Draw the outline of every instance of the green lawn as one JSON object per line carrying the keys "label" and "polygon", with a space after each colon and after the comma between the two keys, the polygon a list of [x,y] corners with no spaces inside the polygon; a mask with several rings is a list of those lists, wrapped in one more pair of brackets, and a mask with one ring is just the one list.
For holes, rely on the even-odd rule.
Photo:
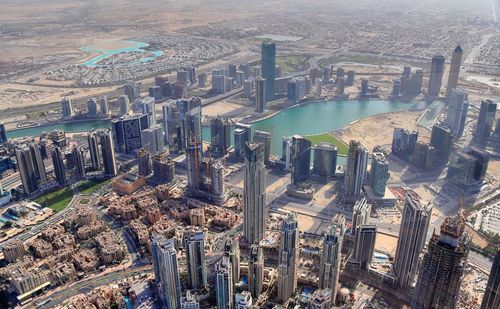
{"label": "green lawn", "polygon": [[33,201],[45,207],[51,208],[55,211],[59,211],[63,209],[68,206],[71,201],[73,196],[73,192],[68,188],[64,188],[53,192],[46,193],[34,199]]}
{"label": "green lawn", "polygon": [[108,180],[83,180],[77,184],[77,188],[80,193],[83,194],[88,195],[92,194],[101,188],[108,183]]}
{"label": "green lawn", "polygon": [[348,145],[347,145],[343,142],[342,141],[335,138],[329,133],[323,133],[323,134],[307,136],[304,138],[307,138],[311,142],[313,146],[319,143],[323,142],[330,143],[336,146],[337,146],[339,156],[340,155],[347,155],[348,153]]}

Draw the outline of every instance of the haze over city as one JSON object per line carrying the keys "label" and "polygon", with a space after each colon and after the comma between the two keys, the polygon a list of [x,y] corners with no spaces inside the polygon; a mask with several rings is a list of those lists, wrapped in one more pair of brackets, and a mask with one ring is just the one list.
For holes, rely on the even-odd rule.
{"label": "haze over city", "polygon": [[0,308],[142,308],[193,309],[300,308],[431,308],[500,309],[500,63],[500,0],[317,0],[180,0],[80,0],[0,0]]}

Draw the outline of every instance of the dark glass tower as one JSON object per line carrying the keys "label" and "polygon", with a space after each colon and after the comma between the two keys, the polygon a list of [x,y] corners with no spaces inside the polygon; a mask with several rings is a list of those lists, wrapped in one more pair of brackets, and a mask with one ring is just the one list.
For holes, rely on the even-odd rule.
{"label": "dark glass tower", "polygon": [[428,97],[438,97],[441,89],[443,73],[444,73],[445,59],[444,57],[439,55],[440,56],[433,56],[432,59],[431,69],[429,82],[428,87]]}
{"label": "dark glass tower", "polygon": [[262,66],[262,75],[265,80],[265,100],[268,102],[274,100],[275,90],[275,80],[276,74],[275,70],[276,62],[276,47],[275,43],[269,42],[263,42],[261,51],[262,61],[261,60]]}

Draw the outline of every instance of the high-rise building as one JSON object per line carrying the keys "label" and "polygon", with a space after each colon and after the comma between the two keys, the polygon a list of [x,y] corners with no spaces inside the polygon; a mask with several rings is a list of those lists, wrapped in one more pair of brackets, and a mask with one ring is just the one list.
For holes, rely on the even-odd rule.
{"label": "high-rise building", "polygon": [[403,157],[408,158],[413,154],[418,138],[418,132],[416,131],[411,132],[405,129],[401,128],[395,128],[393,133],[392,148],[392,152],[398,155]]}
{"label": "high-rise building", "polygon": [[353,208],[352,225],[351,231],[351,235],[356,235],[356,232],[359,226],[364,225],[368,225],[369,223],[371,212],[371,206],[372,205],[367,202],[366,198],[361,198],[360,200],[356,201],[356,202]]}
{"label": "high-rise building", "polygon": [[349,145],[349,151],[347,159],[347,163],[345,173],[344,188],[344,192],[347,200],[354,200],[361,194],[362,190],[362,186],[364,181],[366,177],[367,170],[368,154],[368,150],[361,142],[352,140]]}
{"label": "high-rise building", "polygon": [[300,252],[299,243],[299,236],[297,214],[295,213],[288,213],[286,218],[283,221],[281,229],[280,244],[278,262],[278,301],[284,303],[295,293],[297,286],[297,269],[299,250]]}
{"label": "high-rise building", "polygon": [[375,244],[376,239],[377,229],[376,225],[359,225],[356,230],[354,247],[350,262],[359,265],[359,269],[367,269],[371,262],[373,257]]}
{"label": "high-rise building", "polygon": [[29,148],[25,147],[20,148],[16,148],[15,152],[16,154],[17,167],[21,180],[23,186],[23,190],[25,194],[29,195],[33,193],[39,189],[35,172],[35,170],[31,154]]}
{"label": "high-rise building", "polygon": [[234,132],[234,153],[237,158],[244,158],[246,143],[250,143],[251,141],[251,127],[250,125],[242,124],[237,124],[235,129]]}
{"label": "high-rise building", "polygon": [[2,122],[0,122],[0,145],[1,145],[7,142],[8,140],[7,134],[6,133],[5,124]]}
{"label": "high-rise building", "polygon": [[64,98],[65,99],[61,100],[62,112],[63,118],[71,118],[73,115],[72,103],[70,99]]}
{"label": "high-rise building", "polygon": [[74,160],[75,166],[75,173],[78,179],[80,179],[84,178],[86,173],[85,166],[85,149],[81,146],[74,146],[72,150],[72,155]]}
{"label": "high-rise building", "polygon": [[155,102],[159,102],[163,99],[162,90],[160,86],[159,86],[153,85],[155,86],[150,86],[148,89],[148,96],[154,98]]}
{"label": "high-rise building", "polygon": [[340,215],[338,220],[331,225],[328,230],[323,239],[323,250],[320,262],[319,281],[318,287],[321,289],[326,289],[328,288],[332,290],[331,297],[332,306],[334,305],[338,291],[338,285],[340,273],[341,261],[341,254],[345,225],[345,216]]}
{"label": "high-rise building", "polygon": [[401,94],[401,80],[399,79],[394,79],[393,81],[393,85],[391,95],[394,98],[396,98],[400,96]]}
{"label": "high-rise building", "polygon": [[388,178],[389,180],[389,164],[383,153],[379,152],[375,152],[372,154],[371,175],[371,187],[373,191],[376,196],[384,196]]}
{"label": "high-rise building", "polygon": [[265,80],[265,101],[270,101],[274,100],[275,92],[275,78],[276,74],[275,70],[276,62],[276,47],[275,43],[271,42],[262,42],[262,48],[261,52],[262,56],[261,62],[262,68],[262,75]]}
{"label": "high-rise building", "polygon": [[186,158],[188,170],[187,173],[187,178],[188,182],[187,186],[189,190],[195,191],[200,189],[202,184],[201,167],[202,155],[201,144],[194,144],[188,146],[186,150]]}
{"label": "high-rise building", "polygon": [[34,170],[36,179],[42,183],[45,183],[47,180],[46,172],[45,168],[45,164],[41,153],[40,146],[34,142],[32,142],[28,145],[32,159],[33,165]]}
{"label": "high-rise building", "polygon": [[110,112],[107,97],[105,96],[101,96],[99,100],[100,114],[103,116],[109,116]]}
{"label": "high-rise building", "polygon": [[427,95],[432,98],[439,96],[442,83],[442,79],[444,71],[445,63],[445,59],[442,55],[437,55],[432,57],[432,62]]}
{"label": "high-rise building", "polygon": [[152,173],[152,169],[151,156],[149,152],[144,149],[140,149],[137,154],[138,168],[139,175],[147,177],[148,176]]}
{"label": "high-rise building", "polygon": [[418,268],[420,255],[424,247],[432,211],[432,203],[423,203],[419,200],[408,193],[405,199],[405,204],[402,217],[395,258],[394,267],[394,271],[396,278],[396,283],[400,288],[407,289],[413,284]]}
{"label": "high-rise building", "polygon": [[460,45],[458,45],[453,52],[450,67],[449,74],[446,91],[446,96],[448,97],[451,93],[452,90],[457,88],[461,65],[462,55],[462,49]]}
{"label": "high-rise building", "polygon": [[155,99],[152,97],[148,97],[141,99],[139,103],[140,108],[143,115],[147,115],[148,122],[147,126],[148,128],[156,125],[156,116],[155,103]]}
{"label": "high-rise building", "polygon": [[203,288],[207,286],[207,267],[205,257],[205,251],[204,247],[205,243],[205,235],[203,231],[194,231],[192,230],[185,233],[184,238],[184,247],[186,251],[187,266],[188,274],[188,283],[190,288],[195,289],[199,289]]}
{"label": "high-rise building", "polygon": [[187,103],[187,110],[184,114],[184,118],[183,122],[186,147],[190,145],[201,145],[202,140],[201,117],[202,119],[201,98],[192,97]]}
{"label": "high-rise building", "polygon": [[345,85],[346,86],[353,86],[355,81],[355,71],[349,70],[351,71],[347,71],[347,79]]}
{"label": "high-rise building", "polygon": [[67,182],[66,173],[66,169],[64,163],[64,157],[59,147],[54,147],[52,151],[52,156],[51,154],[52,159],[55,177],[60,186],[65,186]]}
{"label": "high-rise building", "polygon": [[259,113],[263,113],[266,109],[266,79],[261,77],[258,77],[255,81],[255,111]]}
{"label": "high-rise building", "polygon": [[96,171],[100,170],[101,166],[99,151],[98,142],[98,135],[97,131],[93,130],[89,130],[87,134],[87,138],[89,151],[90,155],[92,170]]}
{"label": "high-rise building", "polygon": [[142,147],[146,149],[152,156],[162,153],[164,150],[164,142],[163,131],[161,125],[155,125],[141,131],[141,135]]}
{"label": "high-rise building", "polygon": [[427,247],[427,251],[422,261],[416,285],[413,291],[411,302],[411,308],[455,308],[458,299],[462,275],[463,275],[466,264],[469,248],[470,239],[465,231],[465,220],[460,214],[453,218],[446,218],[441,227],[440,236],[434,233],[428,243]]}
{"label": "high-rise building", "polygon": [[228,256],[223,256],[221,260],[217,263],[215,273],[215,281],[216,295],[217,309],[233,309],[233,287],[232,266]]}
{"label": "high-rise building", "polygon": [[258,143],[263,144],[264,150],[264,161],[266,164],[270,162],[271,148],[271,133],[263,131],[255,130],[253,137],[253,143],[256,144]]}
{"label": "high-rise building", "polygon": [[473,148],[465,151],[457,149],[451,153],[446,178],[446,182],[452,185],[457,189],[464,194],[474,187],[475,184],[481,184],[484,180],[489,162],[489,153],[478,148]]}
{"label": "high-rise building", "polygon": [[125,95],[121,95],[118,100],[119,104],[119,116],[125,116],[130,114],[130,103],[129,98]]}
{"label": "high-rise building", "polygon": [[266,174],[264,164],[264,149],[262,144],[247,144],[245,154],[245,168],[243,200],[244,200],[243,209],[243,234],[248,244],[258,243],[263,239],[265,231],[266,209]]}
{"label": "high-rise building", "polygon": [[484,147],[488,144],[492,130],[494,125],[496,112],[497,108],[497,104],[490,100],[483,100],[480,106],[480,110],[475,131],[474,136],[474,143],[480,147]]}
{"label": "high-rise building", "polygon": [[228,120],[219,116],[214,119],[212,119],[210,123],[211,133],[211,144],[210,148],[212,153],[220,155],[226,155],[228,150],[230,146],[230,124]]}
{"label": "high-rise building", "polygon": [[136,83],[131,81],[124,85],[124,96],[125,94],[128,98],[130,102],[134,102],[136,99],[140,97],[140,84]]}
{"label": "high-rise building", "polygon": [[87,116],[90,117],[96,117],[98,113],[98,111],[97,102],[95,98],[89,98],[87,102]]}
{"label": "high-rise building", "polygon": [[102,157],[103,159],[104,175],[113,177],[117,175],[117,169],[115,159],[115,149],[113,143],[113,136],[112,138],[111,130],[107,129],[102,129],[97,132],[99,132],[101,148]]}
{"label": "high-rise building", "polygon": [[257,244],[252,244],[250,248],[249,254],[248,269],[248,289],[253,297],[258,298],[262,291],[264,278],[264,260],[263,251],[261,246]]}
{"label": "high-rise building", "polygon": [[291,165],[292,163],[291,180],[292,184],[299,185],[310,180],[311,142],[305,138],[295,134],[292,138],[291,155]]}
{"label": "high-rise building", "polygon": [[148,127],[148,119],[147,115],[139,115],[135,116],[130,116],[122,117],[117,119],[113,119],[111,123],[112,127],[114,142],[117,151],[128,154],[132,154],[139,149],[142,148],[142,138],[141,131]]}
{"label": "high-rise building", "polygon": [[174,179],[175,175],[175,163],[172,158],[168,157],[166,153],[164,153],[153,157],[152,161],[153,175],[154,180],[161,183],[169,183]]}
{"label": "high-rise building", "polygon": [[500,308],[500,250],[498,250],[495,256],[490,273],[488,281],[486,287],[481,306],[481,309],[491,309]]}
{"label": "high-rise building", "polygon": [[450,128],[439,124],[435,124],[432,128],[430,144],[432,146],[436,149],[437,153],[436,162],[434,162],[438,165],[446,164],[448,162],[450,154],[452,149],[453,143],[453,137]]}
{"label": "high-rise building", "polygon": [[335,95],[338,97],[345,97],[345,81],[344,77],[341,77],[337,79],[336,84]]}
{"label": "high-rise building", "polygon": [[451,130],[454,136],[461,137],[464,131],[465,123],[467,115],[468,109],[468,96],[466,92],[461,89],[451,89],[449,94],[447,95],[448,97],[449,105],[447,111],[447,115],[445,123]]}
{"label": "high-rise building", "polygon": [[328,143],[320,143],[314,146],[314,150],[313,173],[315,174],[328,177],[334,177],[336,173],[337,157],[338,151],[336,146],[332,144]]}
{"label": "high-rise building", "polygon": [[151,251],[156,284],[158,285],[159,295],[164,307],[170,309],[176,309],[180,308],[181,290],[181,285],[179,275],[179,268],[177,257],[177,253],[173,239],[166,239],[164,235],[156,234],[152,238],[152,242]]}
{"label": "high-rise building", "polygon": [[187,290],[185,296],[181,298],[181,304],[180,309],[200,309],[200,307],[199,298],[197,294],[194,294],[190,291],[192,290]]}
{"label": "high-rise building", "polygon": [[252,307],[252,303],[253,301],[251,293],[247,291],[242,291],[242,292],[235,294],[235,309],[251,309]]}
{"label": "high-rise building", "polygon": [[232,266],[233,280],[233,285],[236,285],[240,280],[240,253],[239,242],[235,239],[231,239],[233,240],[227,240],[225,246],[225,253],[229,258]]}

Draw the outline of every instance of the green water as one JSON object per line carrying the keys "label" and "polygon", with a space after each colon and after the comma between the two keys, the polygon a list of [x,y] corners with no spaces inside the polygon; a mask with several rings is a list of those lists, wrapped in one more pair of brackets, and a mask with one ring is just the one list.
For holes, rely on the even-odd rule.
{"label": "green water", "polygon": [[[367,101],[346,100],[342,101],[322,101],[294,107],[283,111],[269,118],[253,123],[252,130],[261,130],[271,132],[272,136],[272,154],[281,155],[281,138],[284,136],[290,136],[295,134],[306,135],[313,135],[332,131],[337,129],[359,119],[383,113],[420,109],[425,109],[429,104],[425,102],[405,102],[393,101],[395,102],[373,100]],[[31,128],[19,129],[7,132],[9,138],[29,136],[38,136],[42,132],[57,129],[63,130],[67,132],[78,132],[87,131],[93,128],[109,128],[110,124],[109,120],[94,120],[82,122],[71,122]],[[210,129],[207,127],[203,127],[203,141],[210,141]],[[380,130],[393,130],[393,128],[380,128]]]}

